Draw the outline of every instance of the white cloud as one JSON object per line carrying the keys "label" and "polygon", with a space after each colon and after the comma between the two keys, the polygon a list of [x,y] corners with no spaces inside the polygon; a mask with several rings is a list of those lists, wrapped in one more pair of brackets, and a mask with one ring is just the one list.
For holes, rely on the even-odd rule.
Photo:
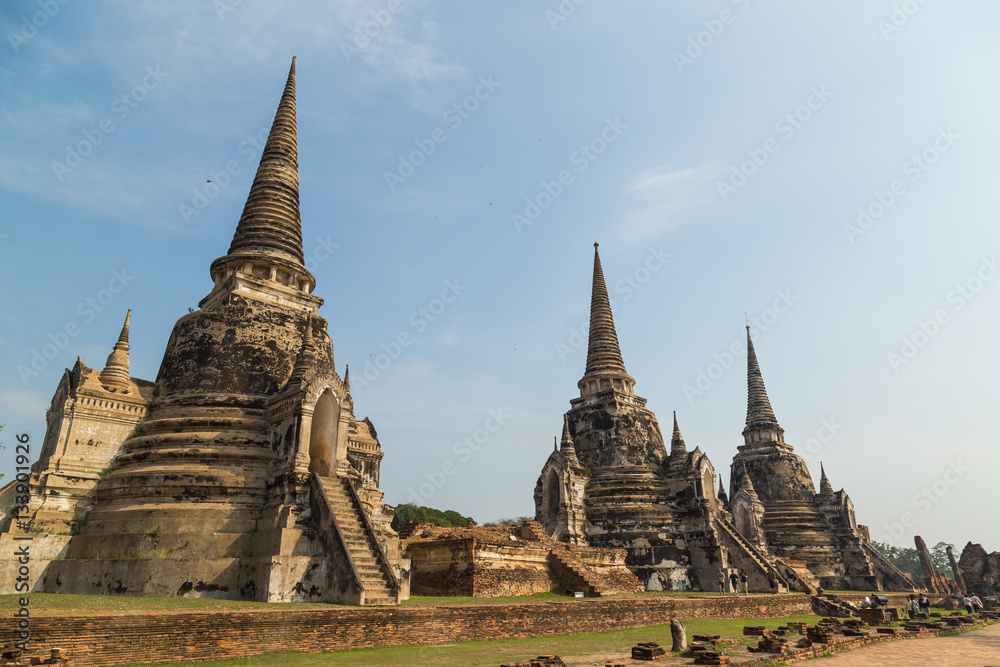
{"label": "white cloud", "polygon": [[634,177],[625,192],[627,210],[617,221],[615,228],[631,240],[646,240],[659,235],[662,231],[675,229],[686,222],[686,213],[712,204],[714,191],[711,185],[723,166],[717,163],[708,163],[679,170],[670,165],[663,165],[641,172]]}

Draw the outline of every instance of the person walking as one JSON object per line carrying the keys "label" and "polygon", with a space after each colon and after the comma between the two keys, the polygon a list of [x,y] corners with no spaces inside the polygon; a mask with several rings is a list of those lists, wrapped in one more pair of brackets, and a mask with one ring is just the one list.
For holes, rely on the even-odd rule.
{"label": "person walking", "polygon": [[726,575],[724,569],[720,567],[717,574],[718,585],[720,594],[720,596],[724,595],[725,591],[726,583]]}
{"label": "person walking", "polygon": [[740,574],[740,581],[745,597],[748,596],[748,574],[745,569],[741,569]]}
{"label": "person walking", "polygon": [[732,590],[735,596],[739,596],[739,576],[735,568],[729,575]]}
{"label": "person walking", "polygon": [[926,594],[922,594],[919,600],[919,606],[921,613],[926,613],[929,617],[930,611],[930,603],[929,599]]}
{"label": "person walking", "polygon": [[973,614],[974,612],[973,606],[971,598],[967,594],[962,598],[962,602],[966,609],[968,614]]}
{"label": "person walking", "polygon": [[974,592],[970,597],[973,608],[977,614],[983,610],[983,605],[981,600]]}
{"label": "person walking", "polygon": [[772,567],[769,566],[767,572],[767,576],[772,595],[776,595],[778,592],[778,587],[777,576]]}

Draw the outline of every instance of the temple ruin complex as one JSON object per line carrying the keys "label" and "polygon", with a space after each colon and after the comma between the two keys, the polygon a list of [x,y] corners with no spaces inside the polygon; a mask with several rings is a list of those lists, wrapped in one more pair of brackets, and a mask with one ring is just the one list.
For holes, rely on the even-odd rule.
{"label": "temple ruin complex", "polygon": [[[353,604],[395,604],[408,595],[408,572],[378,483],[382,449],[371,421],[356,418],[346,365],[342,376],[336,370],[328,322],[318,314],[323,300],[312,293],[317,281],[304,265],[300,219],[295,86],[294,60],[229,252],[211,263],[212,289],[195,310],[181,317],[174,326],[155,383],[129,374],[129,315],[103,371],[87,367],[80,358],[62,377],[46,416],[47,428],[40,457],[31,470],[29,507],[12,507],[11,487],[5,488],[2,550],[8,560],[20,538],[32,537],[31,591],[89,594],[108,593],[137,596],[196,596],[268,601],[323,601]],[[3,593],[13,593],[17,565],[4,565]]]}
{"label": "temple ruin complex", "polygon": [[823,471],[818,494],[805,463],[787,442],[770,406],[748,328],[748,406],[744,440],[730,467],[730,490],[727,495],[708,457],[697,448],[689,451],[674,416],[670,449],[666,448],[656,417],[634,390],[635,380],[626,371],[615,328],[598,249],[595,243],[588,353],[584,375],[578,383],[579,392],[564,417],[562,440],[545,462],[534,491],[536,518],[553,538],[570,544],[626,549],[628,566],[650,590],[715,590],[717,569],[746,568],[753,590],[767,590],[769,569],[773,569],[781,589],[828,589],[913,590],[910,580],[870,545],[866,529],[856,523],[853,505],[844,490],[835,492]]}

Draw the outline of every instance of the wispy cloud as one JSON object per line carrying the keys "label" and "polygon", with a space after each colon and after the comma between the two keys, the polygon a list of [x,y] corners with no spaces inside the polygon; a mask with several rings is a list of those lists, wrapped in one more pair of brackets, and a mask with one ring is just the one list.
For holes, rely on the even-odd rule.
{"label": "wispy cloud", "polygon": [[631,183],[625,190],[627,212],[623,214],[614,227],[631,241],[644,241],[658,236],[662,231],[676,229],[689,220],[689,212],[714,203],[712,184],[724,166],[720,163],[707,163],[701,165],[680,169],[673,165],[663,165],[641,172],[631,179]]}

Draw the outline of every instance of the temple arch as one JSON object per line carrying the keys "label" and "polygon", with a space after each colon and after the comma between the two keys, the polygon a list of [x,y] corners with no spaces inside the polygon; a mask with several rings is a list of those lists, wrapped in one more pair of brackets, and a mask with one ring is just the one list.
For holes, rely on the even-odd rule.
{"label": "temple arch", "polygon": [[333,476],[337,468],[336,451],[341,407],[330,390],[328,388],[317,401],[313,412],[310,435],[309,452],[310,459],[309,470],[323,476]]}

